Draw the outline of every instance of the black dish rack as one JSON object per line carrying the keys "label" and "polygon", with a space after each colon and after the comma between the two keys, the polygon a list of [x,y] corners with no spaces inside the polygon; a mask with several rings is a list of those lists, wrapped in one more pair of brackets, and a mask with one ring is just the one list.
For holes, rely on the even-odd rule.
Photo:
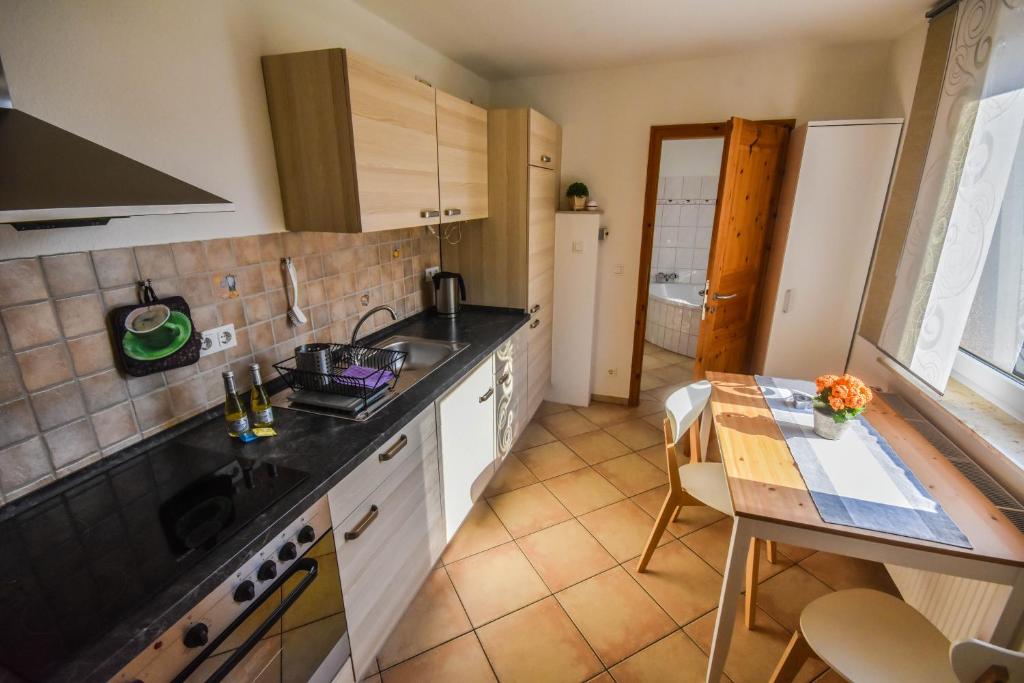
{"label": "black dish rack", "polygon": [[[329,344],[330,369],[326,372],[297,368],[297,356],[273,364],[275,368],[292,390],[297,392],[301,390],[312,391],[357,399],[360,403],[358,410],[364,409],[396,384],[407,357],[407,352],[342,344]],[[362,378],[346,376],[345,371],[357,366],[373,371]]]}

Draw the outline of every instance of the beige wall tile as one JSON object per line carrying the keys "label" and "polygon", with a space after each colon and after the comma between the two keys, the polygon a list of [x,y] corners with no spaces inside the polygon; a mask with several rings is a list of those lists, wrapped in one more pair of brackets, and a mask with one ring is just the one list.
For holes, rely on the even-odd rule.
{"label": "beige wall tile", "polygon": [[150,245],[135,247],[135,255],[140,275],[143,278],[155,280],[175,277],[177,273],[170,245]]}
{"label": "beige wall tile", "polygon": [[61,336],[51,302],[45,301],[38,303],[25,305],[8,308],[2,311],[2,317],[11,346],[15,351],[50,343],[56,340]]}
{"label": "beige wall tile", "polygon": [[221,270],[233,267],[238,264],[234,251],[231,245],[232,239],[221,239],[209,240],[201,243],[205,249],[205,254],[206,262],[211,270]]}
{"label": "beige wall tile", "polygon": [[258,236],[249,236],[245,237],[232,239],[231,242],[237,264],[244,265],[258,264],[261,260],[260,255],[260,244]]}
{"label": "beige wall tile", "polygon": [[68,466],[97,451],[98,445],[90,421],[83,419],[45,433],[44,437],[50,452],[54,467],[58,469]]}
{"label": "beige wall tile", "polygon": [[20,380],[18,365],[13,354],[5,353],[0,356],[0,403],[4,403],[20,396],[24,393]]}
{"label": "beige wall tile", "polygon": [[73,381],[31,395],[31,402],[38,422],[41,429],[46,430],[72,421],[85,415],[85,405],[77,382]]}
{"label": "beige wall tile", "polygon": [[234,324],[236,328],[244,327],[247,323],[242,300],[236,298],[221,302],[217,306],[220,316],[221,324]]}
{"label": "beige wall tile", "polygon": [[266,294],[259,294],[255,296],[248,297],[242,300],[247,321],[251,324],[266,321],[270,319],[270,307],[269,300]]}
{"label": "beige wall tile", "polygon": [[118,248],[91,252],[94,266],[100,287],[109,288],[132,284],[139,279],[133,251],[129,248]]}
{"label": "beige wall tile", "polygon": [[190,242],[181,242],[171,244],[171,248],[178,275],[189,275],[206,271],[207,267],[204,248],[202,243],[197,241]]}
{"label": "beige wall tile", "polygon": [[49,459],[45,444],[40,436],[0,450],[0,486],[5,494],[9,494],[39,481],[48,479],[53,476],[53,469]]}
{"label": "beige wall tile", "polygon": [[38,433],[38,427],[29,402],[25,397],[0,406],[0,447],[6,446]]}
{"label": "beige wall tile", "polygon": [[68,340],[67,344],[72,360],[75,371],[79,376],[89,375],[113,367],[114,359],[109,336],[105,331],[72,340]]}
{"label": "beige wall tile", "polygon": [[0,306],[7,306],[45,299],[48,295],[39,260],[35,258],[27,258],[4,261],[0,261]]}
{"label": "beige wall tile", "polygon": [[41,257],[42,264],[51,295],[57,297],[88,291],[95,290],[98,285],[89,253],[85,252],[73,253]]}
{"label": "beige wall tile", "polygon": [[180,416],[196,412],[206,407],[206,392],[202,377],[196,376],[181,383],[169,386],[171,405],[176,416]]}
{"label": "beige wall tile", "polygon": [[35,391],[51,385],[66,381],[72,378],[71,363],[66,346],[63,342],[18,353],[15,355],[25,387],[30,391]]}
{"label": "beige wall tile", "polygon": [[136,424],[131,402],[126,401],[107,409],[92,414],[92,421],[100,447],[105,448],[124,440],[139,432]]}
{"label": "beige wall tile", "polygon": [[169,390],[165,389],[160,389],[144,396],[134,399],[133,403],[140,428],[146,430],[169,421],[175,416],[171,403]]}
{"label": "beige wall tile", "polygon": [[99,295],[93,292],[92,294],[56,300],[57,311],[63,332],[66,337],[74,337],[106,329],[105,311]]}

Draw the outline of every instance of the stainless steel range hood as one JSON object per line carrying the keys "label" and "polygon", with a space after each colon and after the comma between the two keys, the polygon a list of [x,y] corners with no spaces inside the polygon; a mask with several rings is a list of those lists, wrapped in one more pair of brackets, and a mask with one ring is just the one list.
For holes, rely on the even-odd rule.
{"label": "stainless steel range hood", "polygon": [[9,223],[19,230],[106,224],[112,218],[142,215],[234,211],[234,205],[229,201],[64,130],[14,108],[2,64],[0,60],[0,223]]}

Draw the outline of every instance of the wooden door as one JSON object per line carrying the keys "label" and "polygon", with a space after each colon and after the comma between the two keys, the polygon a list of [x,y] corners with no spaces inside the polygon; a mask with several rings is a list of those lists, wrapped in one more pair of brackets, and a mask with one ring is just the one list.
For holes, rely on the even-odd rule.
{"label": "wooden door", "polygon": [[437,131],[434,88],[346,51],[346,57],[352,132],[362,232],[377,231],[439,223],[439,205]]}
{"label": "wooden door", "polygon": [[437,147],[441,216],[441,223],[487,218],[488,213],[488,123],[486,110],[439,90],[436,94],[437,130]]}
{"label": "wooden door", "polygon": [[708,267],[708,284],[705,299],[705,318],[702,322],[696,361],[697,377],[708,371],[747,372],[751,360],[762,296],[761,286],[768,256],[790,131],[790,126],[732,118],[725,141],[724,162],[719,184],[718,201]]}

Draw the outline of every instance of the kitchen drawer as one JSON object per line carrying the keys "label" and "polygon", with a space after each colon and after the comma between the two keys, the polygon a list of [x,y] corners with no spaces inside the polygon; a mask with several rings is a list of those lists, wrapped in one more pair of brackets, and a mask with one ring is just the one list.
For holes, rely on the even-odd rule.
{"label": "kitchen drawer", "polygon": [[[335,529],[338,557],[356,679],[360,680],[372,670],[373,659],[400,618],[444,548],[444,523],[440,499],[440,482],[436,439],[430,438],[408,457]],[[346,539],[344,533],[358,531],[363,527],[358,537]],[[375,509],[377,515],[371,519],[368,515]]]}
{"label": "kitchen drawer", "polygon": [[552,120],[533,110],[529,110],[529,165],[552,169],[558,168],[560,162],[559,153],[561,146],[561,134],[560,127]]}
{"label": "kitchen drawer", "polygon": [[[337,527],[366,497],[367,492],[373,491],[379,485],[426,442],[436,440],[436,423],[432,404],[422,412],[340,482],[328,493],[331,515]],[[394,452],[393,458],[387,459],[390,452]]]}

